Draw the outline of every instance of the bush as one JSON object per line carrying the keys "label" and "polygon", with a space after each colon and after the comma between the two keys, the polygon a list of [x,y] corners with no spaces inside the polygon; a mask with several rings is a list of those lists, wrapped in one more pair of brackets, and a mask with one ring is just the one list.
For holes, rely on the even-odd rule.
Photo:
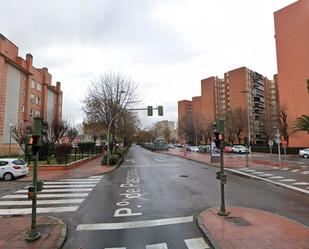
{"label": "bush", "polygon": [[[48,144],[44,144],[44,142],[40,148],[39,153],[38,157],[39,155],[39,160],[42,161],[48,160],[47,159],[48,154],[49,146]],[[51,151],[51,155],[53,152],[54,151]]]}
{"label": "bush", "polygon": [[120,158],[118,154],[112,154],[110,157],[110,165],[116,165],[118,163],[119,159]]}
{"label": "bush", "polygon": [[72,149],[72,145],[70,144],[59,144],[54,146],[54,151],[56,159],[58,163],[66,163],[69,155]]}
{"label": "bush", "polygon": [[84,143],[79,143],[77,144],[79,149],[84,152],[89,151],[90,151],[95,147],[95,143],[93,142],[82,142]]}

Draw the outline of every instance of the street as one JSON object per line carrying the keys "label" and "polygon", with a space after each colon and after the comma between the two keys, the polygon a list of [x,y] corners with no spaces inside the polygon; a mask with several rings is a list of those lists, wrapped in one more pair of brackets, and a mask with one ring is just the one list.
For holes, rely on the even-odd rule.
{"label": "street", "polygon": [[[128,249],[200,249],[211,248],[210,243],[204,235],[197,224],[197,217],[203,210],[220,205],[220,192],[219,183],[215,176],[218,168],[168,155],[149,151],[137,146],[132,146],[122,165],[117,169],[105,175],[82,178],[49,181],[45,181],[45,190],[40,195],[38,209],[40,214],[52,215],[60,218],[68,225],[68,238],[63,248],[69,249],[73,248]],[[287,189],[262,181],[227,172],[226,199],[227,208],[231,206],[249,207],[272,212],[288,217],[308,226],[309,222],[309,200],[308,195]],[[29,209],[17,210],[24,205],[19,202],[13,203],[18,196],[25,193],[26,182],[0,182],[1,188],[1,197],[0,202],[2,215],[29,213]]]}

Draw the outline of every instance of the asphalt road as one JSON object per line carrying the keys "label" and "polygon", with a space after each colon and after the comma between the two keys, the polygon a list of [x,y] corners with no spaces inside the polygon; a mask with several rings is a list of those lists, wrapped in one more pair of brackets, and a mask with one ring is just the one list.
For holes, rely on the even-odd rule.
{"label": "asphalt road", "polygon": [[[196,217],[202,211],[210,207],[219,206],[220,194],[219,183],[215,178],[216,168],[176,157],[148,151],[137,146],[133,146],[126,158],[123,165],[112,173],[105,175],[76,212],[57,214],[67,223],[69,230],[69,235],[64,248],[69,249],[74,248],[93,249],[100,248],[135,249],[146,248],[155,249],[159,248],[186,249],[205,248],[190,246],[190,240],[202,240],[208,243],[196,224]],[[226,205],[243,206],[266,210],[280,214],[296,220],[309,226],[309,198],[305,195],[267,183],[231,174],[228,174],[228,183],[226,189]]]}

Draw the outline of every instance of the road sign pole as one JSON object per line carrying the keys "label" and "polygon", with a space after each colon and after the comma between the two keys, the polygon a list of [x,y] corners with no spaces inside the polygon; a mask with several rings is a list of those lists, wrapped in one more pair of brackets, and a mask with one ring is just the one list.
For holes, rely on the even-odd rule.
{"label": "road sign pole", "polygon": [[277,129],[276,138],[276,142],[278,146],[278,157],[279,167],[281,167],[281,157],[280,144],[281,140],[280,142],[280,136],[279,129]]}

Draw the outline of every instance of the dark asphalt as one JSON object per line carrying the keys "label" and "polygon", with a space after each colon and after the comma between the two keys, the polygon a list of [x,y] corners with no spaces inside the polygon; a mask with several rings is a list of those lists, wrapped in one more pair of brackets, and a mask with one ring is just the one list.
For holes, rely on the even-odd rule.
{"label": "dark asphalt", "polygon": [[[123,165],[114,171],[104,176],[100,182],[81,206],[76,213],[62,213],[57,215],[67,223],[69,229],[68,238],[64,248],[68,249],[77,248],[89,249],[126,247],[128,249],[145,249],[148,244],[167,243],[169,249],[187,249],[184,239],[204,237],[195,222],[154,227],[124,229],[120,230],[76,231],[77,226],[83,224],[108,223],[114,223],[134,221],[142,221],[190,216],[196,217],[200,212],[210,207],[219,206],[220,194],[219,183],[215,178],[215,173],[218,169],[213,167],[185,160],[177,157],[152,152],[133,145]],[[309,198],[305,195],[267,183],[231,174],[228,174],[228,181],[226,189],[226,204],[261,209],[281,214],[309,226]],[[128,188],[120,186],[128,181],[125,177],[131,171],[131,180],[136,177],[141,181],[130,188],[142,195],[137,198],[127,198],[123,195]],[[142,215],[126,217],[113,217],[116,209],[120,207],[116,203],[124,204],[129,201],[128,207],[135,213],[142,213]]]}

